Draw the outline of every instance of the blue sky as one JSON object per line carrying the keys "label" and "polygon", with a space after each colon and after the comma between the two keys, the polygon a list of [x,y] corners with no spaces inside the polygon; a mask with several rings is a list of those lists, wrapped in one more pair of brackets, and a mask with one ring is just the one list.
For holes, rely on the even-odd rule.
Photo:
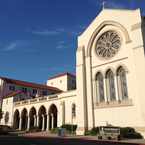
{"label": "blue sky", "polygon": [[[91,22],[95,18],[102,8],[102,0],[0,0],[0,76],[4,76],[17,79],[35,82],[40,83],[45,83],[48,77],[60,73],[68,71],[69,72],[75,73],[75,67],[76,59],[75,54],[77,46],[77,37]],[[130,9],[141,8],[142,15],[145,15],[145,0],[106,0],[105,7],[114,8],[128,8]]]}

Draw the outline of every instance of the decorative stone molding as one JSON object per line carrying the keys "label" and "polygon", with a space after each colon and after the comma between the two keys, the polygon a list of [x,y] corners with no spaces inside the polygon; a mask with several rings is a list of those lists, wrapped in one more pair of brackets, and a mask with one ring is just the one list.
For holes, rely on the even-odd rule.
{"label": "decorative stone molding", "polygon": [[85,49],[85,46],[80,46],[77,48],[77,52],[82,51],[82,49]]}
{"label": "decorative stone molding", "polygon": [[131,31],[133,31],[137,29],[141,28],[141,22],[139,23],[137,23],[131,26]]}
{"label": "decorative stone molding", "polygon": [[121,62],[122,63],[119,63],[116,67],[116,73],[117,75],[117,71],[119,67],[123,67],[126,73],[129,73],[129,69],[128,68],[125,64]]}
{"label": "decorative stone molding", "polygon": [[128,57],[124,57],[124,58],[119,59],[105,63],[94,66],[91,67],[93,68],[100,67],[101,66],[109,64],[116,62],[122,61],[123,60],[128,59]]}
{"label": "decorative stone molding", "polygon": [[113,101],[107,102],[102,102],[94,104],[94,108],[96,109],[107,108],[120,107],[134,106],[133,105],[132,99],[128,99],[126,100]]}
{"label": "decorative stone molding", "polygon": [[144,45],[140,45],[135,47],[132,49],[136,49],[144,47]]}
{"label": "decorative stone molding", "polygon": [[118,28],[123,32],[125,39],[125,43],[130,43],[131,41],[129,34],[127,30],[124,26],[117,22],[113,21],[105,21],[103,22],[96,28],[91,37],[88,44],[86,57],[91,57],[92,46],[96,37],[101,30],[102,29],[107,26],[114,26]]}

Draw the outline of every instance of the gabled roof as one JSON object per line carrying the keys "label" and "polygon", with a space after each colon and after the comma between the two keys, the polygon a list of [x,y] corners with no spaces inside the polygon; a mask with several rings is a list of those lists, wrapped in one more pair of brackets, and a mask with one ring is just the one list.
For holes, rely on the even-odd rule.
{"label": "gabled roof", "polygon": [[75,75],[71,73],[65,72],[66,73],[62,73],[49,78],[47,79],[49,80],[53,79],[67,75],[72,77],[76,78],[76,75]]}
{"label": "gabled roof", "polygon": [[62,92],[62,90],[58,89],[58,88],[45,85],[41,84],[40,84],[29,82],[18,80],[8,78],[4,77],[0,77],[2,79],[8,83],[10,83],[21,86],[33,88],[40,89],[44,89],[56,92],[57,93]]}

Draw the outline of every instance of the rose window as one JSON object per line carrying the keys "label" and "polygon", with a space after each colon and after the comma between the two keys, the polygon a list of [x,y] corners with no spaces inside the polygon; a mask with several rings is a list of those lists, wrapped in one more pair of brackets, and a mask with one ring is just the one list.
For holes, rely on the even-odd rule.
{"label": "rose window", "polygon": [[118,51],[121,45],[121,39],[118,34],[114,31],[108,31],[104,33],[99,37],[98,41],[97,39],[96,48],[96,52],[99,57],[108,58],[110,58],[114,56]]}

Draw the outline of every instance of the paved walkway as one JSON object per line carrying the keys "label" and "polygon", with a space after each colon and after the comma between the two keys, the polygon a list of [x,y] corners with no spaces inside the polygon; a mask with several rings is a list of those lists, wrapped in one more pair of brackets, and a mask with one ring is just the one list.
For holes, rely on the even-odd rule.
{"label": "paved walkway", "polygon": [[27,137],[21,136],[22,137],[14,136],[0,136],[0,145],[141,145],[143,144],[135,143],[130,144],[132,143],[113,142],[105,141],[89,140],[91,139],[86,140],[81,138],[64,138],[48,137],[43,138],[39,137],[40,138],[34,137],[36,138],[31,137]]}
{"label": "paved walkway", "polygon": [[90,140],[94,140],[94,141],[96,140],[98,142],[102,142],[106,143],[104,142],[119,143],[127,143],[136,144],[145,145],[145,139],[132,139],[117,141],[112,141],[114,140],[108,141],[104,141],[100,140],[102,141],[97,140],[96,136],[78,136],[72,135],[71,137],[71,135],[63,137],[58,136],[57,134],[53,134],[49,132],[36,132],[34,133],[26,133],[19,135],[21,136],[33,138],[49,138],[47,137],[54,138],[60,138],[71,139],[75,139]]}

